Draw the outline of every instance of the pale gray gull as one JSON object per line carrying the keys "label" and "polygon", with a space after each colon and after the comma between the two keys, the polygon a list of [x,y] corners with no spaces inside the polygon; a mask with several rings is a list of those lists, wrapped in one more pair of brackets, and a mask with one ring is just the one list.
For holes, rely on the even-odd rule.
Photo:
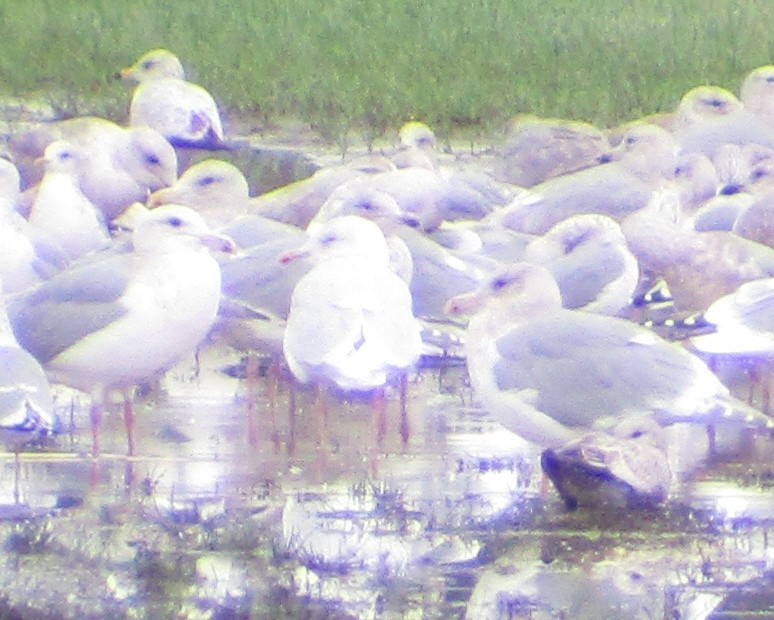
{"label": "pale gray gull", "polygon": [[20,346],[11,328],[4,300],[0,304],[0,429],[13,435],[7,439],[18,441],[28,435],[32,437],[49,434],[60,428],[60,422],[54,410],[54,401],[47,377],[39,362],[29,353]]}
{"label": "pale gray gull", "polygon": [[684,153],[693,152],[701,152],[713,157],[722,146],[731,143],[739,145],[758,144],[769,148],[774,147],[774,132],[764,119],[748,110],[742,102],[728,90],[712,86],[700,86],[689,91],[682,99],[677,111],[677,122],[674,133]]}
{"label": "pale gray gull", "polygon": [[28,219],[31,226],[46,233],[60,245],[71,261],[91,252],[105,248],[110,242],[110,235],[102,212],[85,196],[80,187],[78,179],[78,167],[83,156],[77,147],[64,140],[59,140],[48,145],[45,150],[44,159],[46,171],[37,190]]}
{"label": "pale gray gull", "polygon": [[31,173],[33,161],[42,157],[47,146],[52,142],[63,139],[76,146],[81,154],[78,170],[79,185],[83,193],[104,212],[107,221],[113,220],[134,202],[145,202],[148,193],[174,183],[177,178],[178,160],[174,149],[162,135],[149,127],[136,127],[124,128],[108,120],[92,117],[83,117],[45,124],[25,133],[12,137],[10,146],[15,160],[19,160],[27,185],[38,182],[42,175]]}
{"label": "pale gray gull", "polygon": [[764,378],[765,374],[770,374],[774,357],[774,278],[765,278],[744,283],[736,291],[715,301],[702,315],[702,323],[711,325],[714,331],[693,337],[690,341],[693,348],[713,360],[720,358],[735,360],[737,366],[749,368],[752,382],[761,379],[765,380],[763,405],[768,412],[770,408],[770,376]]}
{"label": "pale gray gull", "polygon": [[466,341],[467,362],[474,395],[494,419],[513,432],[545,448],[558,448],[594,429],[615,432],[614,428],[636,416],[650,415],[661,425],[679,422],[710,423],[732,418],[767,428],[774,426],[773,420],[730,396],[729,391],[700,359],[683,348],[659,338],[652,331],[624,319],[561,308],[561,296],[553,277],[545,268],[521,262],[506,269],[473,294],[457,297],[449,302],[449,311],[455,314],[476,311],[468,326]]}
{"label": "pale gray gull", "polygon": [[316,256],[318,262],[299,282],[294,290],[283,345],[288,366],[299,381],[305,383],[312,381],[332,384],[346,391],[369,391],[383,386],[392,376],[406,372],[417,362],[421,349],[420,326],[412,314],[411,296],[406,284],[389,266],[389,250],[383,234],[376,224],[356,216],[346,216],[329,221],[317,229],[303,248],[285,255],[282,261],[287,262],[308,254]]}
{"label": "pale gray gull", "polygon": [[68,260],[64,250],[46,234],[33,228],[26,219],[21,216],[17,210],[20,194],[18,169],[10,162],[0,157],[0,246],[3,250],[0,254],[0,278],[4,285],[4,293],[9,294],[16,293],[39,283],[66,267]]}
{"label": "pale gray gull", "polygon": [[202,87],[187,81],[180,60],[166,49],[155,49],[144,54],[131,66],[121,70],[121,78],[139,83],[134,92],[130,108],[130,125],[135,126],[148,126],[163,134],[174,146],[193,146],[214,147],[222,145],[224,134],[219,112],[213,97]]}
{"label": "pale gray gull", "polygon": [[229,251],[234,247],[231,240],[210,230],[199,215],[187,206],[167,205],[154,210],[138,222],[133,234],[133,251],[129,253],[111,253],[103,259],[90,261],[56,276],[14,300],[8,309],[18,341],[42,363],[53,380],[92,395],[92,421],[95,454],[99,452],[99,424],[104,402],[111,390],[120,390],[123,394],[130,453],[134,452],[134,420],[133,389],[137,384],[156,378],[187,355],[192,354],[207,334],[216,318],[220,297],[221,276],[219,265],[208,250]]}
{"label": "pale gray gull", "polygon": [[643,124],[632,127],[626,134],[622,143],[611,155],[615,161],[551,179],[533,187],[528,193],[518,196],[503,211],[492,216],[508,228],[531,234],[542,234],[557,223],[573,215],[581,213],[601,213],[620,221],[629,214],[638,210],[646,205],[653,191],[668,179],[673,179],[677,163],[678,147],[670,133],[654,125]]}
{"label": "pale gray gull", "polygon": [[552,227],[546,234],[532,241],[524,251],[524,260],[544,266],[550,271],[560,288],[563,307],[613,315],[617,314],[630,304],[639,280],[639,267],[636,259],[629,249],[619,224],[607,216],[598,214],[582,214],[568,218]]}

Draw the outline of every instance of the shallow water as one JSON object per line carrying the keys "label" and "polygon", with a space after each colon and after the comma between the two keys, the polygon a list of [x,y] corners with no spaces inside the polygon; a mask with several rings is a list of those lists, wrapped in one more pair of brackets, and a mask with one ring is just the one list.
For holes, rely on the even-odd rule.
{"label": "shallow water", "polygon": [[[62,389],[57,395],[68,429],[37,450],[0,456],[4,492],[0,509],[0,537],[5,551],[0,576],[0,616],[34,617],[317,618],[593,618],[743,618],[745,608],[774,610],[771,576],[774,500],[771,491],[773,443],[765,438],[746,439],[748,453],[693,472],[693,481],[678,484],[666,507],[644,512],[607,509],[567,512],[553,491],[542,483],[536,449],[491,423],[472,406],[460,364],[422,370],[409,385],[410,440],[404,445],[398,433],[396,394],[389,399],[389,431],[382,446],[375,440],[370,402],[331,402],[325,448],[321,450],[312,393],[298,392],[295,424],[290,424],[288,381],[280,384],[272,423],[269,376],[258,377],[251,423],[248,388],[239,354],[212,347],[202,352],[197,375],[192,360],[178,367],[138,402],[137,456],[127,459],[125,430],[118,409],[105,418],[102,439],[104,454],[96,463],[89,456],[91,437],[86,400]],[[680,430],[701,452],[703,430]],[[675,468],[692,469],[703,455],[685,456]]]}
{"label": "shallow water", "polygon": [[[665,506],[643,512],[604,507],[569,512],[541,475],[538,450],[492,423],[474,406],[462,365],[450,359],[421,371],[409,383],[409,441],[400,440],[397,394],[390,394],[387,438],[377,441],[369,402],[332,402],[321,438],[313,393],[297,392],[295,415],[290,415],[291,384],[284,378],[275,395],[265,363],[256,381],[244,379],[245,361],[234,351],[212,346],[201,353],[199,365],[188,359],[138,400],[137,455],[127,458],[125,430],[118,406],[103,421],[101,458],[92,460],[87,398],[60,388],[58,404],[65,432],[19,455],[0,453],[0,617],[31,618],[682,618],[774,617],[774,549],[769,541],[774,530],[774,440],[720,432],[714,464],[705,464],[709,442],[703,428],[675,428],[671,436],[671,466],[678,479]],[[250,176],[260,187],[270,183],[275,168],[290,180],[309,164],[306,157]]]}

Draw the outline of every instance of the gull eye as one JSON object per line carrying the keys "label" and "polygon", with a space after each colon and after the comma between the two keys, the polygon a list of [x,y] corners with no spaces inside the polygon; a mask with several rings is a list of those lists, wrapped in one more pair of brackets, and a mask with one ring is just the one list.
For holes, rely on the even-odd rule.
{"label": "gull eye", "polygon": [[364,202],[359,204],[359,208],[365,211],[373,211],[375,208],[373,204],[369,202]]}
{"label": "gull eye", "polygon": [[156,65],[155,61],[151,60],[146,60],[141,65],[142,69],[147,70],[151,69]]}
{"label": "gull eye", "polygon": [[158,156],[154,154],[147,154],[145,157],[145,161],[150,164],[153,165],[157,165],[161,162]]}
{"label": "gull eye", "polygon": [[333,233],[329,233],[324,235],[320,238],[320,244],[324,246],[326,246],[336,241],[337,240],[337,236]]}
{"label": "gull eye", "polygon": [[179,228],[183,225],[183,221],[180,217],[176,216],[173,216],[167,219],[167,223],[171,226],[175,228]]}
{"label": "gull eye", "polygon": [[204,187],[210,185],[214,183],[218,180],[216,177],[212,176],[206,176],[198,181],[198,185],[202,187]]}
{"label": "gull eye", "polygon": [[511,280],[505,277],[498,277],[492,281],[491,286],[494,291],[499,291],[507,287]]}

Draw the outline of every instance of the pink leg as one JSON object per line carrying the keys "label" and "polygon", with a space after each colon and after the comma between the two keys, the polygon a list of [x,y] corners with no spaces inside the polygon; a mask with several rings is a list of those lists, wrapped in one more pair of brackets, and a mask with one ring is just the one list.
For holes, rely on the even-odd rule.
{"label": "pink leg", "polygon": [[134,404],[133,394],[133,390],[128,390],[123,393],[124,403],[124,419],[127,438],[128,452],[128,456],[132,457],[136,455],[135,426],[136,428],[136,412]]}
{"label": "pink leg", "polygon": [[401,374],[399,387],[400,391],[400,435],[404,446],[408,443],[410,435],[410,428],[408,416],[408,378],[407,374]]}
{"label": "pink leg", "polygon": [[92,457],[95,459],[99,458],[101,450],[101,434],[100,432],[103,407],[103,403],[100,398],[93,396],[90,409],[90,416],[92,435]]}
{"label": "pink leg", "polygon": [[384,386],[374,390],[372,397],[373,415],[373,421],[375,436],[375,445],[381,448],[383,446],[387,432],[387,404]]}
{"label": "pink leg", "polygon": [[279,450],[280,444],[280,434],[277,427],[277,403],[282,369],[280,361],[272,357],[268,372],[268,385],[269,407],[271,430],[271,437],[275,450]]}

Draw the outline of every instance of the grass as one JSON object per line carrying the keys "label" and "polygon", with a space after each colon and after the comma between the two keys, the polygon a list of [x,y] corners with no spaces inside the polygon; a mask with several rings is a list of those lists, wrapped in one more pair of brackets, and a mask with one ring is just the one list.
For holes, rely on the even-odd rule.
{"label": "grass", "polygon": [[583,3],[572,0],[465,0],[430,1],[334,0],[319,4],[301,0],[194,0],[186,3],[163,0],[31,0],[25,3],[0,2],[0,24],[4,37],[0,66],[0,91],[14,95],[47,97],[66,115],[93,113],[120,120],[126,116],[130,87],[115,80],[115,72],[152,47],[168,47],[180,56],[193,80],[209,88],[227,114],[253,114],[257,125],[288,117],[303,119],[332,141],[355,128],[367,139],[393,129],[411,117],[425,120],[444,135],[461,126],[478,135],[492,135],[513,113],[522,112],[581,119],[607,127],[652,112],[672,109],[689,88],[706,82],[736,90],[748,70],[774,61],[774,3],[769,0],[599,0]]}

